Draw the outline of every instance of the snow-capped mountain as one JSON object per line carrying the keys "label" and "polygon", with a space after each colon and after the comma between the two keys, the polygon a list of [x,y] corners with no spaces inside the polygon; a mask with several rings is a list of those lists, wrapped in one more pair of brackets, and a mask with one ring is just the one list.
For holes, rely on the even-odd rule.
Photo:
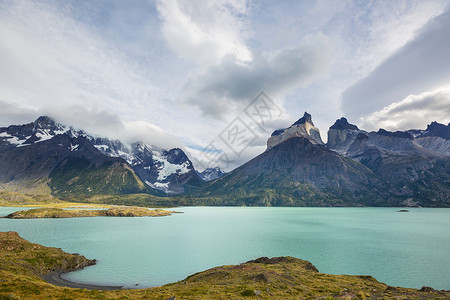
{"label": "snow-capped mountain", "polygon": [[167,150],[153,145],[147,145],[141,142],[136,142],[130,145],[124,143],[118,140],[113,140],[103,137],[95,137],[86,133],[82,130],[77,130],[72,127],[62,125],[47,117],[43,116],[38,118],[35,122],[23,125],[14,125],[0,129],[0,150],[17,147],[24,147],[52,139],[59,135],[66,135],[75,141],[68,146],[70,151],[77,151],[79,146],[76,142],[76,138],[83,137],[94,147],[103,154],[110,157],[115,157],[124,159],[131,167],[141,180],[151,187],[169,193],[180,193],[184,191],[183,186],[186,184],[197,184],[202,181],[197,174],[192,163],[183,151],[179,148],[175,148]]}
{"label": "snow-capped mountain", "polygon": [[208,168],[201,172],[196,171],[198,172],[197,173],[203,181],[207,181],[206,182],[214,180],[221,177],[227,173],[223,171],[219,168],[221,167],[215,166],[217,167]]}

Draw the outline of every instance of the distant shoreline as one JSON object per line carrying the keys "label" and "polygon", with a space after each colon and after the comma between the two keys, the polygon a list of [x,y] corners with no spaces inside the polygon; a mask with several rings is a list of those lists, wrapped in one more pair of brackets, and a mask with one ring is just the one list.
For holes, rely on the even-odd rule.
{"label": "distant shoreline", "polygon": [[45,280],[45,281],[51,284],[63,287],[75,288],[79,288],[93,290],[123,290],[123,286],[114,286],[94,285],[90,284],[78,283],[66,280],[61,277],[62,274],[69,273],[67,272],[51,272],[41,277]]}

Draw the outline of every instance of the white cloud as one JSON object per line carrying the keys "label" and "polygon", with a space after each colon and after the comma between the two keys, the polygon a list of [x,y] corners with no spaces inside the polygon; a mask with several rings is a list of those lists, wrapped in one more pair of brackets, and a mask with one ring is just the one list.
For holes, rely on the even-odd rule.
{"label": "white cloud", "polygon": [[418,129],[425,129],[427,124],[435,121],[446,124],[450,121],[450,88],[445,88],[434,91],[422,93],[418,95],[411,95],[400,101],[393,103],[386,107],[367,116],[361,118],[362,123],[361,127],[368,130],[377,130],[381,128],[393,131],[399,130]]}
{"label": "white cloud", "polygon": [[158,88],[144,76],[145,72],[140,68],[138,64],[123,53],[111,42],[104,39],[96,33],[95,29],[71,17],[70,12],[64,11],[51,3],[39,3],[27,1],[14,1],[4,5],[0,17],[0,63],[1,67],[0,72],[0,100],[18,103],[26,107],[36,108],[60,103],[69,104],[81,104],[87,106],[98,106],[121,115],[132,114],[144,107],[155,105],[160,96]]}
{"label": "white cloud", "polygon": [[215,118],[224,118],[227,113],[241,109],[253,99],[259,92],[264,91],[276,97],[282,96],[287,92],[298,87],[306,87],[326,72],[331,62],[331,55],[332,47],[327,37],[320,33],[305,37],[298,47],[269,52],[254,56],[253,60],[244,64],[236,60],[234,56],[227,56],[219,63],[199,72],[192,74],[182,90],[180,97],[181,102],[193,105],[199,108],[203,115]]}
{"label": "white cloud", "polygon": [[380,109],[411,94],[419,94],[423,92],[437,89],[448,84],[450,80],[450,29],[450,12],[446,12],[432,20],[425,26],[417,36],[376,68],[372,73],[344,91],[343,96],[343,108],[345,115],[351,118],[358,118]]}
{"label": "white cloud", "polygon": [[[1,4],[0,19],[0,83],[1,124],[4,126],[34,121],[38,115],[50,115],[62,123],[72,125],[94,134],[115,138],[120,138],[126,142],[133,142],[138,139],[162,147],[181,146],[179,141],[156,125],[151,124],[148,120],[158,122],[170,120],[167,116],[170,109],[171,101],[161,101],[160,91],[145,75],[146,73],[137,62],[119,50],[116,44],[100,36],[94,27],[73,17],[70,5],[63,8],[54,2],[13,1]],[[148,114],[156,110],[159,114]]]}
{"label": "white cloud", "polygon": [[246,0],[194,1],[160,0],[156,5],[159,15],[163,22],[162,27],[162,31],[170,48],[182,58],[195,61],[198,63],[214,63],[218,61],[223,57],[230,54],[235,55],[240,61],[247,61],[251,60],[251,53],[245,44],[245,40],[248,34],[245,21],[242,16],[248,13],[249,9],[249,5]]}
{"label": "white cloud", "polygon": [[[362,73],[371,71],[381,62],[413,39],[419,30],[431,19],[443,13],[445,5],[437,1],[420,1],[410,1],[384,2],[380,1],[368,2],[362,11],[359,11],[357,17],[362,23],[366,23],[367,36],[361,38],[362,44],[358,51],[358,63]],[[354,41],[358,45],[360,42]]]}
{"label": "white cloud", "polygon": [[0,101],[0,127],[6,127],[10,125],[19,124],[23,122],[30,122],[36,119],[38,115],[38,112],[32,109],[22,107],[12,104]]}
{"label": "white cloud", "polygon": [[107,137],[111,139],[118,139],[126,143],[130,144],[137,141],[141,141],[147,144],[157,146],[166,149],[170,149],[176,147],[182,147],[182,143],[175,137],[159,127],[144,121],[122,121],[119,116],[110,112],[96,108],[88,107],[88,108],[77,105],[59,105],[45,108],[39,111],[41,115],[48,115],[60,123],[72,126],[76,128],[81,129],[92,135],[103,137]]}

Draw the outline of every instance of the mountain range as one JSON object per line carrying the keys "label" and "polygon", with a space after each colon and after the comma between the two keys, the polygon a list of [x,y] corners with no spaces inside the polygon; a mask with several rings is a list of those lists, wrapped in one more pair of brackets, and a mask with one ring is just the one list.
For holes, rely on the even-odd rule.
{"label": "mountain range", "polygon": [[191,161],[181,149],[175,148],[166,150],[159,147],[138,142],[128,145],[118,140],[112,140],[102,137],[95,137],[79,130],[57,123],[52,119],[44,116],[31,123],[0,128],[0,185],[5,189],[16,191],[41,192],[50,192],[56,196],[109,194],[148,193],[155,195],[175,194],[183,192],[185,186],[202,184],[202,181],[196,172]]}
{"label": "mountain range", "polygon": [[223,204],[230,205],[285,206],[407,206],[448,207],[450,194],[450,126],[433,122],[424,130],[415,130],[391,132],[381,129],[376,132],[367,132],[350,123],[344,118],[339,119],[329,128],[327,145],[323,143],[319,131],[314,125],[310,114],[305,112],[304,116],[287,128],[274,131],[267,142],[267,150],[258,156],[224,176],[206,185],[202,191],[202,197],[221,198]]}
{"label": "mountain range", "polygon": [[450,207],[450,126],[433,122],[424,130],[414,130],[391,132],[382,129],[372,132],[363,131],[343,118],[339,119],[330,127],[326,145],[322,140],[319,129],[314,126],[311,115],[305,112],[304,116],[287,128],[275,130],[268,139],[266,151],[229,173],[225,173],[218,168],[212,168],[199,172],[181,148],[166,149],[138,142],[127,144],[120,141],[91,135],[83,131],[57,123],[49,117],[41,117],[31,123],[0,128],[0,189],[28,193],[50,193],[56,197],[135,194],[147,194],[171,198],[171,203],[182,205],[236,205],[259,206],[405,206]]}

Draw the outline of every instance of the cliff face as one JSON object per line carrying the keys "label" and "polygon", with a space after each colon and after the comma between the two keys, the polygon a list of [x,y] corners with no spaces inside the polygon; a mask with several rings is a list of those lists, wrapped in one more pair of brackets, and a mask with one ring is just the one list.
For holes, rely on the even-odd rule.
{"label": "cliff face", "polygon": [[311,143],[316,144],[324,144],[321,138],[319,129],[315,127],[312,121],[311,115],[305,112],[304,116],[289,127],[284,129],[280,129],[273,132],[271,136],[267,142],[267,150],[291,138],[298,137],[302,137],[308,139]]}

